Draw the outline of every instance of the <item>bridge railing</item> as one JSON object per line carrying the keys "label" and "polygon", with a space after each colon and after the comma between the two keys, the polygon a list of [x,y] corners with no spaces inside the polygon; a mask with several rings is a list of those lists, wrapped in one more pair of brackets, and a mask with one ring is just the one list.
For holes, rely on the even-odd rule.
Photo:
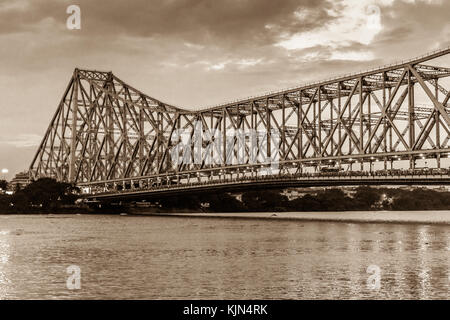
{"label": "bridge railing", "polygon": [[315,172],[317,173],[286,173],[260,176],[256,175],[244,175],[240,177],[229,178],[223,177],[202,181],[175,182],[168,180],[162,180],[157,184],[148,185],[148,179],[142,179],[124,180],[122,184],[115,183],[111,184],[106,183],[90,185],[87,194],[92,195],[123,194],[130,193],[159,191],[172,189],[177,190],[181,190],[211,186],[223,185],[248,184],[263,182],[280,181],[307,181],[352,180],[359,181],[382,180],[425,179],[450,179],[450,168],[448,169],[430,169],[408,170],[395,169],[391,170],[365,171],[357,171],[333,173]]}

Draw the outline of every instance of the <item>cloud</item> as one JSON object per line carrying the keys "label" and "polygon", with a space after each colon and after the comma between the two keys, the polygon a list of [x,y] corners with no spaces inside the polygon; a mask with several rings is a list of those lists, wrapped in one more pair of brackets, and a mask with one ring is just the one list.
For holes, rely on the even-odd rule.
{"label": "cloud", "polygon": [[448,18],[448,12],[450,12],[450,1],[432,1],[420,0],[412,1],[398,0],[393,2],[388,6],[384,7],[381,12],[381,21],[383,28],[371,44],[372,50],[376,56],[386,57],[390,60],[395,60],[412,57],[423,54],[429,51],[447,47],[450,43],[450,36],[444,32],[450,25],[450,21]]}
{"label": "cloud", "polygon": [[[304,32],[299,32],[289,36],[285,39],[276,44],[289,50],[293,50],[309,48],[324,45],[334,47],[334,48],[344,46],[350,42],[355,42],[367,45],[371,43],[376,35],[382,30],[381,19],[381,10],[379,6],[373,4],[373,1],[363,0],[343,0],[341,3],[329,11],[329,15],[336,18],[317,28]],[[303,19],[304,15],[298,16],[298,19]]]}
{"label": "cloud", "polygon": [[359,51],[361,52],[355,51],[337,51],[332,53],[330,59],[333,60],[338,60],[359,61],[371,61],[375,59],[375,57],[373,53],[368,51]]}
{"label": "cloud", "polygon": [[251,58],[247,58],[249,59],[242,59],[230,60],[216,63],[212,63],[204,61],[201,61],[200,64],[204,64],[207,65],[206,70],[211,71],[211,70],[215,71],[224,70],[227,66],[229,67],[233,67],[239,69],[244,69],[254,67],[262,63],[263,59],[261,58],[257,59]]}
{"label": "cloud", "polygon": [[213,64],[208,67],[207,69],[210,70],[223,70],[228,62],[223,62],[221,63]]}
{"label": "cloud", "polygon": [[[81,7],[82,17],[82,26],[81,35],[98,36],[109,38],[123,36],[149,38],[156,38],[167,37],[180,40],[189,45],[199,45],[203,44],[221,46],[252,44],[260,44],[270,42],[279,35],[280,30],[290,33],[313,28],[329,19],[326,8],[331,5],[325,0],[287,0],[283,1],[261,0],[225,0],[221,1],[199,0],[181,0],[159,1],[135,0],[130,3],[118,0],[80,0],[76,3]],[[72,2],[67,0],[56,2],[52,0],[30,1],[21,1],[22,5],[15,5],[15,0],[4,0],[3,10],[0,6],[0,33],[23,32],[33,31],[38,23],[45,19],[51,19],[59,23],[64,22],[67,17],[66,8]],[[312,13],[300,21],[296,19],[295,13],[307,10]],[[275,26],[271,32],[263,27],[269,24]]]}
{"label": "cloud", "polygon": [[25,167],[30,163],[29,154],[22,160],[20,156],[25,149],[35,150],[56,108],[75,67],[111,71],[131,85],[156,98],[181,107],[197,108],[294,86],[306,82],[374,67],[398,59],[408,58],[450,44],[449,1],[415,0],[280,0],[168,0],[162,1],[78,0],[82,15],[82,30],[66,30],[67,6],[75,3],[71,0],[0,0],[0,96],[0,118],[2,122],[0,129],[0,155],[9,149],[8,159]]}
{"label": "cloud", "polygon": [[35,134],[20,134],[16,136],[2,137],[0,140],[0,145],[4,144],[12,146],[19,148],[23,148],[34,147],[38,146],[42,140],[43,137],[39,135]]}

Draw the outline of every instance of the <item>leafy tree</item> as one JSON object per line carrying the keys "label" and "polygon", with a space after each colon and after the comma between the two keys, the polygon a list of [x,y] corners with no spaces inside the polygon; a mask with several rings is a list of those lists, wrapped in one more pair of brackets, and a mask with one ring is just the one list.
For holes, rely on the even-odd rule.
{"label": "leafy tree", "polygon": [[42,178],[36,181],[35,181],[16,193],[13,200],[16,205],[20,207],[27,206],[38,206],[44,209],[57,207],[62,204],[73,204],[77,197],[75,193],[79,192],[79,189],[72,184],[60,182],[50,178]]}
{"label": "leafy tree", "polygon": [[22,189],[20,184],[16,184],[14,190],[15,188],[14,192],[17,192],[21,190]]}
{"label": "leafy tree", "polygon": [[281,209],[286,207],[288,200],[286,196],[280,194],[280,190],[272,190],[257,190],[244,192],[242,196],[242,201],[249,212],[250,211],[281,211]]}
{"label": "leafy tree", "polygon": [[11,197],[7,195],[0,195],[0,213],[1,213],[9,211],[9,206],[11,199]]}
{"label": "leafy tree", "polygon": [[208,200],[210,204],[210,210],[214,212],[239,212],[246,211],[246,209],[242,202],[241,202],[229,193],[225,193],[219,192],[220,193],[215,193],[210,196]]}
{"label": "leafy tree", "polygon": [[5,180],[0,180],[0,189],[5,190],[6,190],[8,186],[8,182]]}
{"label": "leafy tree", "polygon": [[291,210],[296,211],[318,211],[322,210],[322,205],[318,199],[317,198],[317,197],[310,194],[306,194],[306,195],[300,198],[290,201],[289,203]]}
{"label": "leafy tree", "polygon": [[366,209],[368,209],[372,207],[376,202],[380,200],[380,192],[370,187],[365,186],[361,186],[356,189],[356,192],[354,198],[360,205]]}

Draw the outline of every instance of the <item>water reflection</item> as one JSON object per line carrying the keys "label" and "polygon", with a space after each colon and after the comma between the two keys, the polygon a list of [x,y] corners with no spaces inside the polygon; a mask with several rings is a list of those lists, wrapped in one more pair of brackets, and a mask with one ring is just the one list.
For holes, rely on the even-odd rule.
{"label": "water reflection", "polygon": [[418,271],[417,269],[418,274],[419,290],[418,294],[420,298],[424,299],[428,296],[427,292],[430,284],[430,278],[427,257],[427,250],[430,245],[430,236],[428,226],[420,226],[418,229],[418,234],[417,238],[418,246],[418,250],[417,254],[418,254],[417,260],[418,264]]}
{"label": "water reflection", "polygon": [[[390,298],[411,299],[448,298],[450,242],[448,225],[361,224],[346,223],[212,219],[198,219],[151,217],[81,216],[60,216],[56,219],[33,216],[15,216],[2,220],[2,230],[23,230],[17,234],[0,230],[0,298],[44,299],[48,298],[157,299],[271,299],[366,298],[379,299]],[[80,265],[82,272],[82,290],[69,292],[66,287],[66,267],[73,264]],[[368,274],[366,270],[369,265],[378,265],[381,270],[381,286],[379,290],[371,290],[367,285]]]}
{"label": "water reflection", "polygon": [[8,287],[10,282],[7,275],[7,268],[10,257],[10,240],[9,236],[10,232],[7,230],[0,230],[0,299],[6,299],[8,292]]}

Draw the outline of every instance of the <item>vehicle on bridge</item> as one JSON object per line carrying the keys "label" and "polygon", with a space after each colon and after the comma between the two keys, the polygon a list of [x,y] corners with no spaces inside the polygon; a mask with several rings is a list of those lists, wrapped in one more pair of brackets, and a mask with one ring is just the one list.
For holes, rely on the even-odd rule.
{"label": "vehicle on bridge", "polygon": [[319,172],[322,173],[335,173],[335,174],[340,172],[344,170],[343,168],[335,167],[320,167]]}

